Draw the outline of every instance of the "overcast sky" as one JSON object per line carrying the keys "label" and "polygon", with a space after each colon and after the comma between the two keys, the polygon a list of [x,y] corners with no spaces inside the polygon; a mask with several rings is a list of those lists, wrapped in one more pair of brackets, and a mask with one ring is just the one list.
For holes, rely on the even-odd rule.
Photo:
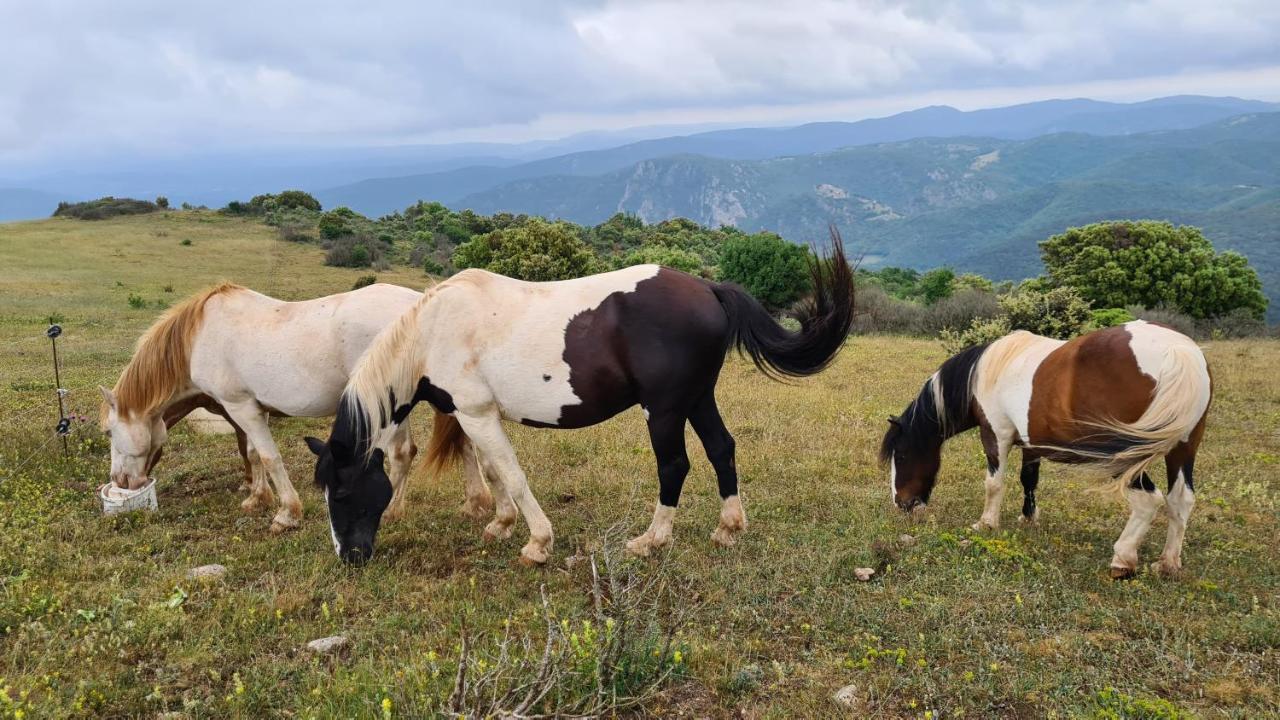
{"label": "overcast sky", "polygon": [[512,2],[316,0],[291,5],[268,0],[114,1],[0,0],[0,162],[23,163],[94,150],[127,151],[143,147],[181,150],[300,145],[346,145],[473,140],[520,141],[591,130],[662,124],[715,123],[768,124],[868,117],[930,104],[949,104],[966,109],[1055,97],[1141,99],[1180,92],[1280,100],[1280,3],[1275,0],[1171,0],[1050,3],[1025,0],[842,2],[764,0],[759,2],[529,0]]}

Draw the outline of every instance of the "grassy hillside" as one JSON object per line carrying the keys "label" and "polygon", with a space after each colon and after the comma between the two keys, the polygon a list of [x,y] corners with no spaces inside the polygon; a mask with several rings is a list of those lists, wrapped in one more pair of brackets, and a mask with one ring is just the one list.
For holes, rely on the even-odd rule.
{"label": "grassy hillside", "polygon": [[[346,717],[423,716],[448,702],[466,627],[471,669],[509,666],[512,655],[539,657],[546,632],[543,591],[555,626],[581,643],[564,658],[569,674],[594,667],[587,633],[598,630],[589,565],[576,559],[593,553],[618,576],[608,606],[634,599],[621,585],[646,582],[633,629],[686,616],[660,689],[638,704],[640,713],[706,717],[1175,717],[1259,717],[1280,714],[1280,569],[1276,566],[1280,396],[1274,377],[1280,344],[1268,341],[1211,343],[1217,398],[1199,462],[1199,500],[1189,529],[1184,578],[1111,583],[1105,569],[1125,515],[1114,497],[1087,492],[1091,479],[1055,465],[1043,472],[1040,527],[1016,526],[1017,482],[1005,507],[1006,531],[978,536],[967,529],[981,511],[983,462],[974,435],[951,444],[928,520],[913,525],[887,506],[886,476],[873,459],[886,416],[900,410],[944,356],[934,342],[887,337],[854,337],[830,371],[790,386],[769,381],[740,359],[728,363],[717,395],[735,437],[750,529],[734,549],[710,546],[718,508],[713,474],[690,433],[693,467],[677,522],[675,549],[647,562],[615,558],[624,539],[645,528],[656,492],[653,463],[638,410],[582,432],[509,427],[518,454],[558,534],[553,562],[542,571],[514,563],[525,531],[494,545],[480,542],[480,526],[459,516],[460,478],[416,478],[406,519],[384,528],[378,558],[363,570],[341,567],[331,550],[322,498],[308,483],[312,459],[299,438],[328,430],[322,421],[280,420],[272,424],[308,513],[302,530],[281,538],[267,534],[269,515],[240,513],[240,468],[231,437],[197,436],[179,425],[159,469],[160,513],[112,519],[101,517],[89,493],[106,478],[108,457],[92,421],[75,424],[72,460],[64,461],[49,433],[54,417],[44,318],[63,315],[65,382],[76,412],[96,416],[95,382],[111,383],[136,337],[167,302],[224,277],[290,299],[346,290],[358,272],[322,267],[318,250],[277,241],[260,225],[204,214],[159,214],[93,223],[59,220],[0,226],[0,678],[0,714],[33,717],[157,717]],[[352,639],[348,652],[319,658],[301,649],[311,639],[341,633]],[[225,579],[204,583],[186,579],[188,569],[208,562],[227,565]],[[1164,537],[1160,519],[1143,550],[1152,561]],[[830,695],[852,684],[852,708],[837,707]],[[565,682],[562,697],[590,695],[595,687]],[[418,288],[422,275],[404,272],[386,278]],[[879,567],[872,583],[856,582],[853,569]],[[643,670],[648,651],[625,657]],[[147,308],[130,308],[129,294],[144,298]],[[425,415],[413,418],[422,445]]]}

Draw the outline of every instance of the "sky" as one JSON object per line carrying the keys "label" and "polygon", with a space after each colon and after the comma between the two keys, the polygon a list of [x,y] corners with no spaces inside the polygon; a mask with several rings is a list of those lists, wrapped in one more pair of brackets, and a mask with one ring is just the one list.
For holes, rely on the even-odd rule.
{"label": "sky", "polygon": [[518,142],[590,131],[668,124],[772,125],[821,120],[855,120],[939,103],[969,109],[1059,97],[1135,100],[1186,92],[1280,101],[1280,3],[1275,0],[1113,0],[1054,3],[1031,0],[909,0],[904,2],[563,0],[439,2],[424,0],[194,1],[0,0],[0,168],[103,153],[200,151],[285,146],[346,146],[473,141]]}

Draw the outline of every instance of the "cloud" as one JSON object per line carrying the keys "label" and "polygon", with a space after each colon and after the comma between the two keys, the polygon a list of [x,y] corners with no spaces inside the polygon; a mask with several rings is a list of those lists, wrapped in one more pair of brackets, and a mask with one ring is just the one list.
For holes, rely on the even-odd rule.
{"label": "cloud", "polygon": [[1267,0],[1103,2],[854,2],[692,1],[455,3],[402,1],[277,3],[237,1],[181,3],[123,0],[107,4],[56,1],[9,5],[0,39],[0,160],[35,161],[55,155],[273,145],[390,143],[455,136],[589,130],[591,118],[605,127],[662,116],[734,120],[768,108],[783,117],[789,108],[851,106],[889,97],[964,97],[986,88],[1025,88],[1121,83],[1140,88],[1144,78],[1248,72],[1280,66],[1280,4]]}

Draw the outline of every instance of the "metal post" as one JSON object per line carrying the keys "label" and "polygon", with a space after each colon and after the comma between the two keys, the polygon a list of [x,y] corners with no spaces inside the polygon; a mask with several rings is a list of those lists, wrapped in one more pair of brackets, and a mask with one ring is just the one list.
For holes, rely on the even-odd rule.
{"label": "metal post", "polygon": [[59,324],[51,324],[46,332],[47,337],[51,340],[56,388],[59,410],[59,420],[56,427],[56,432],[61,437],[64,450],[64,458],[69,457],[69,448],[67,438],[70,432],[70,421],[66,415],[64,398],[67,393],[61,382],[56,340],[63,331]]}

